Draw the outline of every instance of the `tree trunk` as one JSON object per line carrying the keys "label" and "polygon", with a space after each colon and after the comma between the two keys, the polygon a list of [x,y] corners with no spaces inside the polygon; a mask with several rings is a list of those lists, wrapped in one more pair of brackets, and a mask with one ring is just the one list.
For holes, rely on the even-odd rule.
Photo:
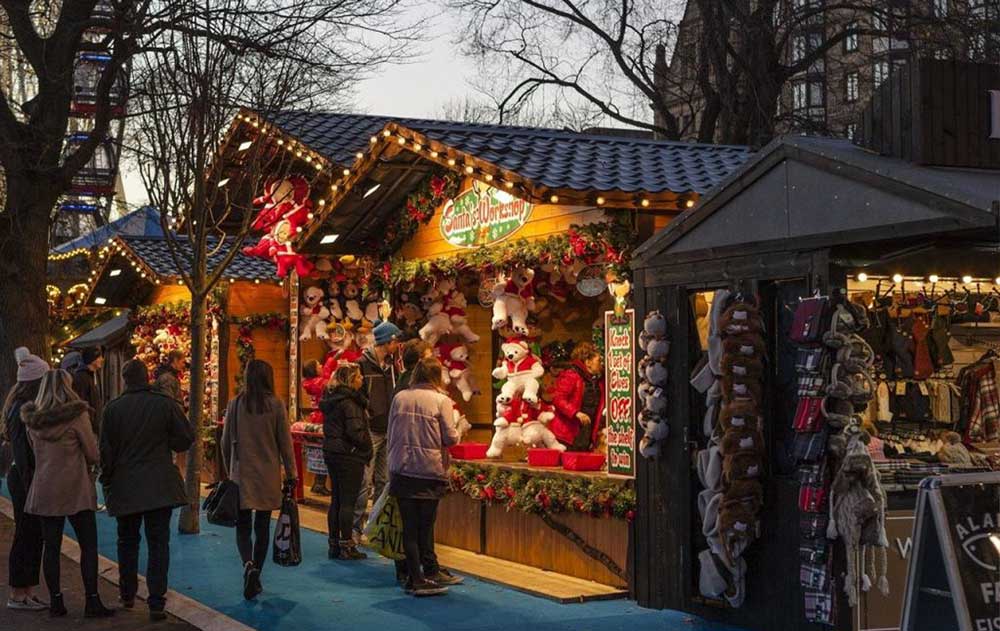
{"label": "tree trunk", "polygon": [[189,503],[182,508],[179,519],[179,532],[183,534],[196,534],[200,532],[201,475],[203,456],[202,420],[205,401],[205,361],[207,337],[206,316],[207,295],[192,293],[190,330],[191,336],[191,356],[189,405],[190,413],[190,422],[195,439],[187,457],[185,480],[185,488]]}
{"label": "tree trunk", "polygon": [[50,355],[47,341],[48,325],[48,308],[46,291],[49,218],[55,199],[50,192],[51,186],[42,186],[21,176],[7,178],[6,205],[0,216],[0,387],[4,392],[15,382],[16,366],[13,360],[15,347],[25,346],[33,353],[45,358]]}

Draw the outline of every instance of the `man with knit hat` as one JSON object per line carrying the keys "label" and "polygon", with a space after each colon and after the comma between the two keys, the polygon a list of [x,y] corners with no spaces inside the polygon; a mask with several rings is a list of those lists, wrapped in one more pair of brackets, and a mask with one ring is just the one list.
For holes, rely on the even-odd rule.
{"label": "man with knit hat", "polygon": [[49,370],[49,364],[23,346],[14,350],[17,364],[16,384],[6,399],[3,409],[3,432],[11,447],[13,463],[6,477],[14,510],[14,531],[10,549],[8,582],[10,589],[7,605],[8,609],[34,611],[48,609],[47,605],[32,593],[39,582],[43,545],[41,521],[39,517],[25,513],[24,509],[35,468],[34,454],[20,414],[21,407],[36,398],[41,380]]}
{"label": "man with knit hat", "polygon": [[365,471],[364,483],[355,508],[354,530],[359,538],[365,522],[365,514],[370,494],[374,489],[373,500],[379,497],[388,481],[388,446],[387,442],[388,414],[396,380],[394,357],[398,350],[402,331],[390,321],[377,321],[372,331],[373,346],[364,350],[359,363],[364,379],[364,391],[367,395],[369,428],[372,437],[373,449],[372,457]]}
{"label": "man with knit hat", "polygon": [[85,348],[81,352],[83,365],[73,373],[73,389],[81,399],[90,405],[92,412],[90,416],[95,436],[99,436],[100,422],[103,412],[103,399],[96,374],[104,366],[104,354],[101,346]]}

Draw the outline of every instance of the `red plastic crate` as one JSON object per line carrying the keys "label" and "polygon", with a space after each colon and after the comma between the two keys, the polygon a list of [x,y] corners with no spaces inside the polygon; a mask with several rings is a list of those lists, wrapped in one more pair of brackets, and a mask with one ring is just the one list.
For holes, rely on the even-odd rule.
{"label": "red plastic crate", "polygon": [[467,460],[476,460],[485,459],[488,448],[488,445],[483,443],[461,443],[449,447],[449,452],[452,458]]}
{"label": "red plastic crate", "polygon": [[562,465],[564,469],[576,471],[598,471],[603,468],[606,458],[605,454],[584,452],[565,452],[561,454],[562,458]]}
{"label": "red plastic crate", "polygon": [[560,465],[560,450],[540,448],[529,448],[527,451],[528,464],[531,466],[544,467],[556,467]]}

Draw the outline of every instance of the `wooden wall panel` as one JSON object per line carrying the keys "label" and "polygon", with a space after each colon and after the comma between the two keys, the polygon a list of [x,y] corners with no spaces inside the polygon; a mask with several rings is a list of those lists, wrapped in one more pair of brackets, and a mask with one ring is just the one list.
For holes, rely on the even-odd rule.
{"label": "wooden wall panel", "polygon": [[173,303],[181,301],[190,302],[191,296],[189,291],[186,286],[180,285],[161,285],[153,288],[150,299],[150,304],[160,304]]}
{"label": "wooden wall panel", "polygon": [[482,554],[481,545],[482,508],[480,503],[460,493],[450,493],[442,499],[439,505],[435,527],[435,538],[438,543]]}
{"label": "wooden wall panel", "polygon": [[[287,315],[288,302],[281,286],[270,284],[258,284],[239,280],[230,287],[229,296],[229,314],[234,317],[244,317],[258,314],[275,312]],[[256,358],[267,361],[274,370],[276,395],[287,404],[289,397],[289,357],[287,336],[284,332],[257,328],[252,333]],[[230,396],[235,396],[237,376],[241,369],[237,352],[237,341],[240,328],[232,324],[229,328],[229,348],[227,359],[228,389]]]}

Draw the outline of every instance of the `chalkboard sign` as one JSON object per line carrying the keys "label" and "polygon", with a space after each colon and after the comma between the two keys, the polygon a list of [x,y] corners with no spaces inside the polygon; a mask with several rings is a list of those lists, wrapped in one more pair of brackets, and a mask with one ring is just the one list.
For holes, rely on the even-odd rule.
{"label": "chalkboard sign", "polygon": [[924,479],[919,491],[914,536],[913,559],[908,572],[902,627],[903,631],[1000,631],[1000,473],[949,475]]}

